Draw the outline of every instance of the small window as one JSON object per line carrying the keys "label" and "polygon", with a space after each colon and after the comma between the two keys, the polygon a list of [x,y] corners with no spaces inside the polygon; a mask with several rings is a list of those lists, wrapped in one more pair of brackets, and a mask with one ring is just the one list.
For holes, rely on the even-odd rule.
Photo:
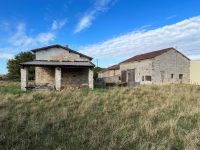
{"label": "small window", "polygon": [[182,80],[183,78],[183,74],[179,74],[179,79]]}
{"label": "small window", "polygon": [[173,79],[174,78],[174,74],[171,74],[171,79]]}
{"label": "small window", "polygon": [[144,76],[142,76],[142,81],[144,81]]}
{"label": "small window", "polygon": [[147,81],[151,81],[152,80],[151,76],[145,76],[145,80]]}

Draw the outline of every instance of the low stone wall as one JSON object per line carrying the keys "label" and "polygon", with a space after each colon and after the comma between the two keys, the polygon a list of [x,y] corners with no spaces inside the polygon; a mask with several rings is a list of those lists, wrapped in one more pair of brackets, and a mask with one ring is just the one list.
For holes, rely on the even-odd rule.
{"label": "low stone wall", "polygon": [[120,77],[121,76],[112,76],[110,77],[105,77],[101,79],[103,79],[105,83],[117,83],[121,82]]}

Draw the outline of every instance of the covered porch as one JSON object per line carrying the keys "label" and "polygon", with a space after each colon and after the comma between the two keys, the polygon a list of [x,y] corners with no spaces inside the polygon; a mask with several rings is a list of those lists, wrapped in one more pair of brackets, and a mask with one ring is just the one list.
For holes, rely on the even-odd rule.
{"label": "covered porch", "polygon": [[[66,62],[54,61],[42,61],[36,60],[29,62],[21,63],[21,89],[25,91],[28,89],[36,89],[34,88],[40,89],[37,87],[45,87],[51,89],[59,90],[70,87],[88,87],[92,89],[93,89],[93,69],[94,65],[90,62],[79,62],[81,61],[74,62],[70,62],[64,61]],[[28,69],[31,67],[35,67],[35,82],[31,84],[28,81]]]}

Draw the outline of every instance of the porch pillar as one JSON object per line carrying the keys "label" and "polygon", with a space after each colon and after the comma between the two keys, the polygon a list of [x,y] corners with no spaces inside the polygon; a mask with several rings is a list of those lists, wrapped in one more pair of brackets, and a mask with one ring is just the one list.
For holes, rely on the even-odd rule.
{"label": "porch pillar", "polygon": [[56,90],[60,91],[61,89],[61,68],[60,67],[56,67],[55,70],[55,86]]}
{"label": "porch pillar", "polygon": [[21,67],[21,90],[25,91],[28,89],[26,89],[28,85],[28,68],[26,67]]}
{"label": "porch pillar", "polygon": [[89,68],[88,79],[89,88],[92,89],[94,88],[93,77],[93,69],[91,68]]}

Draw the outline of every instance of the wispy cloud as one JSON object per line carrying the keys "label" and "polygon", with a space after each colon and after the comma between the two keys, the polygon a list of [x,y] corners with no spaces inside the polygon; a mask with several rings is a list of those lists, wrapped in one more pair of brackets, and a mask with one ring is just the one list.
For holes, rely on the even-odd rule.
{"label": "wispy cloud", "polygon": [[198,55],[200,57],[200,16],[199,16],[187,19],[172,25],[168,25],[157,29],[151,30],[142,30],[134,31],[112,39],[107,40],[101,43],[90,45],[83,47],[81,52],[85,53],[96,58],[107,60],[111,58],[119,59],[119,61],[128,58],[137,54],[164,48],[169,47],[176,47],[182,52],[191,58]]}
{"label": "wispy cloud", "polygon": [[165,19],[169,20],[173,19],[177,17],[177,15],[172,15],[170,16],[169,16]]}
{"label": "wispy cloud", "polygon": [[16,28],[16,32],[14,33],[12,37],[9,38],[9,43],[14,46],[20,47],[33,46],[41,44],[44,45],[48,44],[50,42],[55,40],[57,31],[64,27],[67,21],[68,20],[64,19],[60,21],[55,20],[53,21],[51,27],[49,31],[45,32],[38,33],[37,35],[33,36],[29,35],[26,30],[26,25],[23,23],[19,23]]}
{"label": "wispy cloud", "polygon": [[3,31],[8,31],[9,30],[11,25],[10,24],[9,22],[5,21],[1,21],[0,25],[0,29],[5,30]]}
{"label": "wispy cloud", "polygon": [[[1,29],[5,29],[10,30],[10,28],[15,29],[12,33],[11,36],[9,36],[4,39],[5,43],[4,45],[8,45],[6,46],[8,47],[0,48],[0,60],[4,59],[8,59],[13,58],[14,55],[20,51],[27,50],[34,47],[44,45],[46,45],[55,40],[57,35],[57,32],[64,27],[67,21],[68,20],[64,19],[59,21],[58,20],[54,20],[51,25],[48,32],[40,32],[34,36],[27,31],[27,28],[25,23],[21,23],[23,22],[17,24],[16,27],[11,26],[11,23],[7,22],[1,24]],[[7,44],[6,42],[7,40]]]}
{"label": "wispy cloud", "polygon": [[110,5],[114,3],[115,2],[117,1],[115,0],[96,0],[94,4],[93,9],[86,12],[85,13],[82,18],[81,17],[74,31],[74,33],[76,33],[80,32],[85,29],[90,27],[92,24],[92,23],[99,14],[106,11],[107,9],[108,11],[109,5]]}
{"label": "wispy cloud", "polygon": [[48,44],[49,42],[54,40],[55,38],[55,33],[51,32],[52,31],[41,33],[40,33],[34,37],[33,36],[29,36],[26,32],[26,25],[23,23],[19,23],[21,24],[18,24],[16,32],[11,38],[10,36],[9,43],[14,46],[21,47],[33,45],[42,44]]}
{"label": "wispy cloud", "polygon": [[67,23],[67,19],[64,19],[59,21],[55,20],[53,21],[52,25],[51,30],[56,30],[60,29]]}

